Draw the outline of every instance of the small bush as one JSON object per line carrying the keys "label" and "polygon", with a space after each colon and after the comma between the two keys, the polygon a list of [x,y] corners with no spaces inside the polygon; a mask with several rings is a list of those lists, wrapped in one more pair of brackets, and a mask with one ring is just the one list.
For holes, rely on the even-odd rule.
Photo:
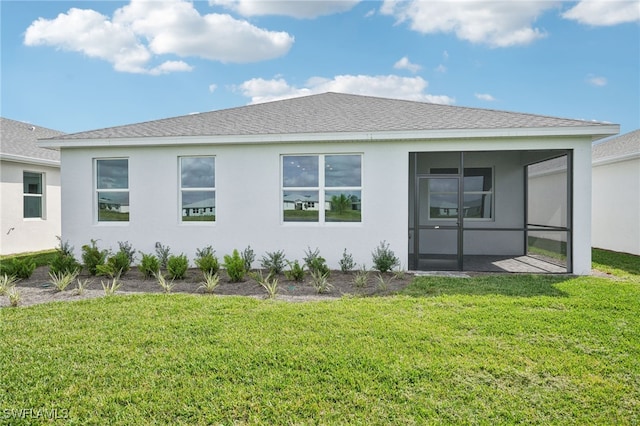
{"label": "small bush", "polygon": [[160,263],[158,259],[155,255],[142,253],[141,263],[138,266],[139,271],[142,273],[145,278],[152,278],[155,274],[159,272],[160,268]]}
{"label": "small bush", "polygon": [[288,262],[289,270],[284,272],[286,278],[292,281],[300,282],[304,279],[305,275],[304,267],[299,264],[298,259],[293,262]]}
{"label": "small bush", "polygon": [[382,241],[378,247],[372,252],[372,256],[374,267],[374,269],[378,270],[379,272],[384,273],[392,270],[395,266],[399,264],[399,259],[396,257],[394,252],[389,248],[389,244],[385,241]]}
{"label": "small bush", "polygon": [[215,255],[215,252],[211,246],[204,247],[206,248],[196,250],[196,257],[194,261],[195,265],[204,273],[209,273],[214,275],[218,272],[219,268],[219,263],[218,259]]}
{"label": "small bush", "polygon": [[310,273],[318,273],[322,275],[326,274],[328,276],[330,272],[329,268],[326,264],[326,259],[319,255],[319,250],[317,247],[313,252],[309,247],[305,253],[304,261]]}
{"label": "small bush", "polygon": [[186,255],[182,254],[178,256],[174,255],[169,256],[167,264],[167,271],[171,279],[184,279],[189,265]]}
{"label": "small bush", "polygon": [[352,254],[348,253],[345,247],[341,260],[339,262],[341,270],[344,273],[351,271],[356,265],[356,263],[354,262]]}
{"label": "small bush", "polygon": [[82,266],[75,258],[73,254],[73,247],[68,242],[62,241],[60,237],[57,237],[60,243],[50,264],[49,265],[49,272],[57,274],[62,273],[70,273],[81,270]]}
{"label": "small bush", "polygon": [[72,283],[77,277],[80,272],[77,270],[73,272],[63,273],[49,273],[50,280],[53,285],[57,291],[64,291],[68,285]]}
{"label": "small bush", "polygon": [[218,274],[212,274],[208,272],[203,273],[204,280],[199,288],[199,289],[203,289],[204,293],[214,293],[215,289],[219,286],[220,282],[220,278]]}
{"label": "small bush", "polygon": [[20,279],[28,279],[33,273],[36,267],[36,262],[32,258],[27,257],[23,258],[11,258],[2,262],[0,266],[0,274],[5,274],[9,276],[14,276]]}
{"label": "small bush", "polygon": [[366,287],[369,277],[369,272],[367,271],[365,266],[363,264],[362,268],[357,271],[354,277],[353,282],[355,287],[361,288]]}
{"label": "small bush", "polygon": [[119,252],[125,253],[127,256],[129,260],[129,264],[130,264],[134,263],[135,257],[135,251],[132,246],[128,241],[123,241],[125,242],[118,242],[119,248]]}
{"label": "small bush", "polygon": [[170,247],[168,246],[163,246],[160,242],[156,242],[155,247],[156,255],[159,261],[162,268],[166,269],[167,267],[168,261],[170,254]]}
{"label": "small bush", "polygon": [[333,287],[329,282],[328,278],[329,274],[327,273],[322,273],[318,271],[314,271],[310,273],[311,277],[311,281],[314,288],[318,294],[328,293]]}
{"label": "small bush", "polygon": [[173,279],[171,281],[167,282],[166,277],[160,272],[155,273],[155,277],[158,283],[163,290],[164,293],[170,293],[174,287],[175,285]]}
{"label": "small bush", "polygon": [[77,295],[82,295],[85,291],[88,286],[88,285],[92,282],[88,279],[83,280],[77,279],[77,284],[76,288],[73,292]]}
{"label": "small bush", "polygon": [[17,307],[20,302],[22,298],[20,291],[16,288],[14,287],[10,287],[7,292],[7,295],[9,299],[10,306],[13,307]]}
{"label": "small bush", "polygon": [[251,270],[252,269],[252,265],[255,259],[255,254],[253,250],[250,245],[248,247],[244,249],[241,255],[242,258],[244,263],[244,268],[247,272]]}
{"label": "small bush", "polygon": [[3,273],[0,277],[0,296],[2,295],[6,295],[11,288],[15,286],[15,283],[19,281],[19,279],[14,275],[8,275]]}
{"label": "small bush", "polygon": [[92,245],[82,245],[82,260],[84,265],[87,269],[90,275],[95,276],[97,273],[97,266],[105,264],[108,254],[108,250],[100,250],[97,246],[97,241],[92,239],[90,240]]}
{"label": "small bush", "polygon": [[278,274],[282,272],[284,268],[286,261],[284,251],[277,251],[273,252],[268,252],[262,257],[261,264],[262,268],[267,269],[270,275]]}
{"label": "small bush", "polygon": [[245,267],[244,261],[240,255],[237,249],[234,249],[233,254],[224,256],[224,266],[231,282],[239,282],[243,280],[246,272]]}
{"label": "small bush", "polygon": [[105,296],[110,296],[114,294],[120,288],[122,284],[121,284],[119,276],[114,276],[116,277],[111,278],[111,281],[107,281],[107,283],[101,281],[102,286],[105,294]]}
{"label": "small bush", "polygon": [[125,274],[129,271],[131,266],[129,254],[125,251],[119,251],[114,255],[109,257],[105,264],[96,266],[97,275],[101,275],[106,276],[112,278],[116,276],[121,276]]}
{"label": "small bush", "polygon": [[380,272],[376,277],[377,282],[376,287],[378,290],[383,291],[387,291],[390,280],[384,279],[386,278]]}

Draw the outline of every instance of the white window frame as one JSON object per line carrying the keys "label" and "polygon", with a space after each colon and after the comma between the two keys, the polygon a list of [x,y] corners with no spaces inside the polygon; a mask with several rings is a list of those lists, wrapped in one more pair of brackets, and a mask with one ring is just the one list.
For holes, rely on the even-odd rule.
{"label": "white window frame", "polygon": [[[339,152],[337,153],[294,153],[282,154],[280,157],[280,202],[279,204],[281,224],[289,226],[359,226],[363,224],[364,220],[364,213],[362,207],[360,211],[360,221],[326,221],[326,203],[330,201],[326,199],[326,193],[330,191],[359,191],[361,203],[363,198],[364,153],[360,152]],[[333,156],[360,156],[360,186],[353,186],[337,187],[325,185],[325,173],[326,157]],[[318,186],[310,187],[284,187],[284,164],[286,157],[318,157]],[[284,195],[286,191],[295,191],[318,192],[318,221],[285,221],[284,214]]]}
{"label": "white window frame", "polygon": [[[46,175],[44,172],[28,170],[23,170],[23,180],[22,184],[23,198],[23,220],[27,221],[31,221],[46,220]],[[40,177],[41,193],[37,194],[24,192],[24,185],[25,173],[29,173],[41,176]],[[40,198],[40,216],[36,217],[25,217],[26,212],[24,210],[24,199],[28,197],[29,198]]]}
{"label": "white window frame", "polygon": [[[207,225],[210,226],[217,223],[217,189],[216,191],[217,183],[216,174],[217,164],[216,166],[217,160],[215,155],[184,155],[178,157],[178,220],[180,224],[199,226]],[[182,160],[191,158],[212,158],[214,161],[214,184],[213,188],[208,187],[186,188],[182,188]],[[213,221],[187,221],[183,220],[183,210],[182,204],[183,196],[183,192],[198,192],[201,191],[214,192],[215,207],[214,205],[215,210],[214,215],[215,217]]]}
{"label": "white window frame", "polygon": [[[130,161],[129,157],[102,157],[100,158],[94,158],[94,174],[93,172],[94,180],[94,198],[93,202],[94,218],[95,223],[102,225],[112,225],[121,226],[128,225],[131,220],[130,205],[131,207],[130,192]],[[127,160],[127,188],[98,188],[98,163],[101,161],[108,161],[111,160]],[[99,205],[100,201],[99,196],[100,193],[127,193],[129,196],[129,215],[128,220],[114,220],[110,221],[106,220],[100,220],[100,209]]]}

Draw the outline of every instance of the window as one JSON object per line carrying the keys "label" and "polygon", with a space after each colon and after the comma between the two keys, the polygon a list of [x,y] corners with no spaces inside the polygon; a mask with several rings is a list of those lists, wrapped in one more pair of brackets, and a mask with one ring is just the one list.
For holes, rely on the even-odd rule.
{"label": "window", "polygon": [[180,157],[180,190],[181,220],[184,222],[212,222],[216,220],[215,207],[215,157]]}
{"label": "window", "polygon": [[361,199],[362,185],[361,170],[362,156],[358,154],[338,155],[304,155],[294,156],[290,155],[282,157],[282,179],[283,221],[288,222],[361,222]]}
{"label": "window", "polygon": [[[492,168],[465,168],[463,182],[464,191],[463,198],[463,216],[467,219],[493,219],[493,177]],[[430,219],[445,219],[457,218],[458,213],[457,186],[457,181],[453,179],[443,179],[430,183],[429,193],[430,207],[429,211]],[[429,173],[443,175],[458,174],[458,168],[431,168]]]}
{"label": "window", "polygon": [[96,162],[96,187],[97,209],[97,218],[98,222],[125,222],[129,221],[129,195],[128,172],[128,159],[98,159]]}
{"label": "window", "polygon": [[25,172],[23,174],[23,218],[43,218],[43,173]]}

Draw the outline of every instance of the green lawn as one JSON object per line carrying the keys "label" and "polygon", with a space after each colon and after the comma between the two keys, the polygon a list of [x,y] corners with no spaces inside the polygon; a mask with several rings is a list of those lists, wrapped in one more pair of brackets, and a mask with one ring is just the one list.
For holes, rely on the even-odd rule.
{"label": "green lawn", "polygon": [[617,278],[500,275],[464,279],[433,277],[417,278],[404,294],[391,297],[347,298],[333,301],[294,303],[245,298],[171,294],[122,296],[0,310],[0,418],[11,424],[46,423],[46,418],[36,419],[38,411],[65,417],[65,424],[464,424],[639,424],[640,420],[640,286],[636,269],[619,256],[609,256],[608,264]]}

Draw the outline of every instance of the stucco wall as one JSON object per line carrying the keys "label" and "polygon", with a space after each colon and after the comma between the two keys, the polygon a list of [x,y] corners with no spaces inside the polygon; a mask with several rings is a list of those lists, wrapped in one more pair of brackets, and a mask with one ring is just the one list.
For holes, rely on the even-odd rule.
{"label": "stucco wall", "polygon": [[[0,254],[11,254],[50,249],[59,245],[56,236],[61,235],[61,211],[60,172],[58,168],[32,164],[26,164],[2,160],[0,190],[1,197],[0,240]],[[23,218],[23,171],[44,173],[44,218]]]}
{"label": "stucco wall", "polygon": [[593,166],[593,202],[592,206],[593,218],[593,247],[640,255],[640,158],[633,158],[624,161],[608,162]]}
{"label": "stucco wall", "polygon": [[[192,262],[196,249],[212,244],[220,258],[234,249],[242,249],[250,244],[259,259],[267,251],[284,250],[288,259],[301,259],[307,247],[318,248],[331,267],[336,267],[344,249],[352,253],[356,262],[371,267],[371,252],[382,240],[386,240],[406,267],[408,259],[408,202],[409,152],[467,150],[471,151],[545,149],[585,149],[589,158],[578,157],[590,164],[590,138],[569,138],[515,139],[504,140],[444,140],[405,142],[347,142],[302,144],[169,146],[151,148],[62,148],[63,220],[63,238],[73,244],[79,256],[81,244],[97,238],[99,246],[117,249],[117,241],[129,241],[136,250],[153,253],[156,241],[170,246],[172,253],[185,253]],[[362,153],[362,223],[282,223],[280,155],[305,154]],[[216,224],[179,223],[178,155],[216,155]],[[94,210],[93,158],[129,157],[130,223],[96,223]],[[580,250],[582,258],[576,260],[576,273],[584,273],[586,264],[590,272],[590,233],[588,228],[585,236],[576,239],[577,244],[586,244],[587,250]],[[589,228],[590,213],[575,220],[576,226]],[[577,203],[590,205],[590,194],[574,194]],[[576,167],[576,173],[585,173],[585,167]]]}

